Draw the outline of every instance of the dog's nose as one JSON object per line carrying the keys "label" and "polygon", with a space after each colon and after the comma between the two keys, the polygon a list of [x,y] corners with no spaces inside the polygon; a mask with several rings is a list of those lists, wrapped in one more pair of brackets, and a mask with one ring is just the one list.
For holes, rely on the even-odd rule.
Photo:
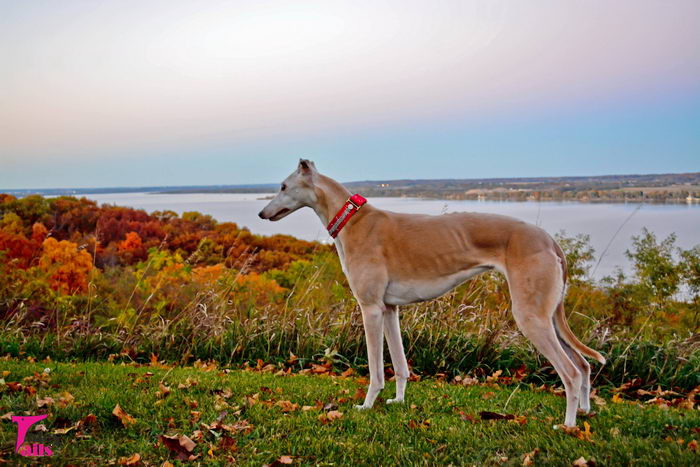
{"label": "dog's nose", "polygon": [[258,215],[261,219],[265,219],[263,212],[264,211],[260,211],[258,214]]}

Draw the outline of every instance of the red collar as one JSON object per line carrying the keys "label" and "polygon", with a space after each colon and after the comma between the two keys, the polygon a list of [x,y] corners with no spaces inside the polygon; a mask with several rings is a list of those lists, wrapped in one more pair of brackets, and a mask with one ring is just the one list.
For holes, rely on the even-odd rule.
{"label": "red collar", "polygon": [[343,206],[329,223],[327,229],[332,238],[336,238],[338,234],[349,220],[359,211],[361,207],[367,203],[367,200],[359,194],[355,194],[348,198],[348,199]]}

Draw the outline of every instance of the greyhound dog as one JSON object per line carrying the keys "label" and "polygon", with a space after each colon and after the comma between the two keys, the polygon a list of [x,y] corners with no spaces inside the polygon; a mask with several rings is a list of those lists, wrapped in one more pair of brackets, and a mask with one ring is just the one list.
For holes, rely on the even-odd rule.
{"label": "greyhound dog", "polygon": [[362,313],[368,357],[370,381],[364,402],[358,409],[370,409],[384,386],[383,334],[387,341],[396,380],[396,397],[386,403],[403,403],[409,372],[399,327],[398,306],[433,299],[444,294],[475,275],[494,269],[504,274],[508,282],[515,321],[521,331],[551,363],[564,383],[567,403],[565,425],[575,426],[578,405],[586,413],[590,408],[590,366],[582,354],[605,364],[605,357],[580,342],[568,326],[563,306],[567,272],[563,250],[545,231],[533,225],[506,216],[476,213],[455,213],[437,216],[395,213],[375,208],[359,195],[352,195],[343,185],[319,173],[312,161],[301,159],[296,170],[282,182],[280,191],[259,214],[259,218],[277,221],[303,207],[312,207],[334,239],[341,265]]}

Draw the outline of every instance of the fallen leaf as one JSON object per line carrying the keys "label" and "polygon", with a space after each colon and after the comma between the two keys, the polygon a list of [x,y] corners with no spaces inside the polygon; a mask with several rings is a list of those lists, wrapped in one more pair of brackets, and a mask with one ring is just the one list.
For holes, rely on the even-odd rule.
{"label": "fallen leaf", "polygon": [[358,387],[352,397],[353,400],[364,400],[366,396],[366,393],[363,388],[359,387]]}
{"label": "fallen leaf", "polygon": [[74,401],[74,396],[68,392],[66,391],[67,392],[63,392],[59,398],[58,402],[58,406],[62,408],[66,408],[69,405]]}
{"label": "fallen leaf", "polygon": [[94,414],[90,413],[82,419],[79,423],[80,426],[89,426],[96,425],[97,423],[97,418]]}
{"label": "fallen leaf", "polygon": [[343,417],[343,413],[336,410],[321,413],[318,417],[319,421],[323,424],[326,424],[331,422],[334,420],[340,419]]}
{"label": "fallen leaf", "polygon": [[594,390],[590,395],[591,400],[596,404],[601,407],[606,406],[607,404],[605,400],[599,396],[597,394],[597,390]]}
{"label": "fallen leaf", "polygon": [[504,414],[493,412],[487,411],[478,412],[482,420],[514,420],[515,416],[511,414]]}
{"label": "fallen leaf", "polygon": [[125,428],[136,423],[136,419],[130,415],[121,408],[118,403],[113,410],[112,414],[118,418]]}
{"label": "fallen leaf", "polygon": [[498,370],[486,378],[486,382],[489,383],[498,384],[498,380],[501,374],[502,374],[502,370]]}
{"label": "fallen leaf", "polygon": [[136,465],[140,463],[141,458],[140,454],[136,453],[129,457],[130,458],[125,457],[121,457],[119,461],[119,465],[131,466]]}
{"label": "fallen leaf", "polygon": [[467,414],[462,411],[460,411],[459,414],[462,421],[468,421],[472,423],[477,423],[478,421],[475,417],[469,414]]}
{"label": "fallen leaf", "polygon": [[523,460],[522,465],[525,466],[530,466],[534,464],[533,460],[537,455],[540,451],[540,449],[536,447],[533,451],[526,453],[522,456]]}
{"label": "fallen leaf", "polygon": [[494,392],[490,391],[488,392],[487,392],[482,395],[482,399],[487,400],[494,398],[496,395]]}
{"label": "fallen leaf", "polygon": [[574,461],[573,461],[572,465],[576,467],[594,467],[597,465],[596,461],[592,458],[589,460],[587,460],[582,456]]}
{"label": "fallen leaf", "polygon": [[172,435],[174,436],[161,435],[160,438],[161,442],[172,451],[177,454],[177,459],[182,460],[192,460],[197,457],[190,455],[196,446],[195,442],[185,435]]}
{"label": "fallen leaf", "polygon": [[286,465],[294,463],[293,462],[293,457],[285,455],[283,455],[276,461],[279,462],[281,464],[286,464]]}
{"label": "fallen leaf", "polygon": [[455,382],[464,386],[470,386],[477,385],[479,384],[479,380],[468,375],[463,377],[459,376],[455,377]]}
{"label": "fallen leaf", "polygon": [[64,435],[76,429],[78,425],[77,424],[66,428],[62,428],[54,429],[52,432],[53,434],[58,435]]}
{"label": "fallen leaf", "polygon": [[156,398],[161,399],[167,397],[170,393],[171,392],[170,388],[166,386],[162,383],[159,383],[159,389],[160,390],[155,393]]}
{"label": "fallen leaf", "polygon": [[568,435],[584,441],[592,442],[592,436],[593,434],[590,430],[590,426],[588,422],[584,422],[584,430],[582,430],[577,426],[557,425],[557,429],[559,429]]}
{"label": "fallen leaf", "polygon": [[339,407],[338,406],[336,403],[330,402],[324,405],[323,406],[323,410],[329,411],[334,410],[335,410]]}
{"label": "fallen leaf", "polygon": [[197,386],[199,382],[196,380],[194,380],[189,377],[187,377],[184,383],[179,383],[178,385],[178,389],[182,390],[183,389],[188,389],[194,386]]}
{"label": "fallen leaf", "polygon": [[412,419],[410,419],[408,425],[410,429],[415,429],[419,428],[421,429],[425,429],[429,428],[431,424],[431,420],[429,419],[424,420],[419,422],[417,422]]}
{"label": "fallen leaf", "polygon": [[290,402],[291,401],[285,400],[279,400],[275,405],[281,408],[283,412],[291,412],[296,410],[299,408],[299,404]]}
{"label": "fallen leaf", "polygon": [[36,402],[38,408],[47,407],[48,407],[54,404],[54,399],[48,396],[40,400],[37,396],[37,398]]}
{"label": "fallen leaf", "polygon": [[616,392],[624,392],[628,391],[632,389],[636,389],[642,385],[642,381],[641,378],[634,378],[634,379],[626,383],[625,383],[618,388],[615,389]]}
{"label": "fallen leaf", "polygon": [[237,449],[237,444],[235,439],[227,435],[222,435],[219,441],[218,447],[225,451],[232,452],[236,452],[238,448]]}

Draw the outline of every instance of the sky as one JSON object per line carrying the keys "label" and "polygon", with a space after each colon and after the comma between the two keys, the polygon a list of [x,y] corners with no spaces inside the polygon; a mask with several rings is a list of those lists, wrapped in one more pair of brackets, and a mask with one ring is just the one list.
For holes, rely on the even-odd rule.
{"label": "sky", "polygon": [[597,0],[487,1],[222,1],[148,0],[30,1],[0,0],[0,190],[22,188],[245,184],[278,182],[295,168],[299,156],[314,160],[320,171],[342,181],[411,178],[468,178],[620,174],[700,171],[700,1]]}

